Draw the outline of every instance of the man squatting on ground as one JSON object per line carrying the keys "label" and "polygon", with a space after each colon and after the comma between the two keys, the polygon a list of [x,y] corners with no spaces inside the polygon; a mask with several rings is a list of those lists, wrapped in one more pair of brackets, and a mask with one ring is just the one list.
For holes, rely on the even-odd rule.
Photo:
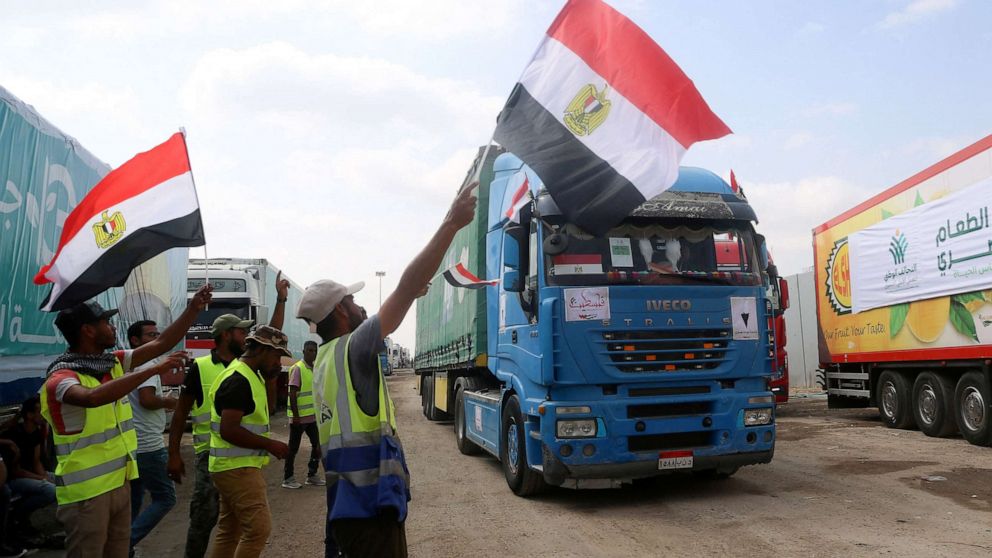
{"label": "man squatting on ground", "polygon": [[405,270],[396,289],[382,304],[378,315],[365,319],[365,311],[355,303],[352,295],[363,287],[363,283],[345,286],[330,280],[319,281],[308,287],[298,308],[297,316],[307,321],[322,340],[314,367],[314,391],[321,445],[325,449],[324,462],[327,479],[327,521],[325,531],[325,557],[337,556],[338,549],[350,558],[408,556],[404,524],[409,500],[409,474],[401,444],[396,434],[395,411],[379,366],[378,353],[385,349],[383,339],[397,329],[416,298],[424,294],[456,232],[473,220],[476,202],[474,184],[459,193],[437,232]]}
{"label": "man squatting on ground", "polygon": [[[185,558],[203,558],[206,554],[212,531],[218,520],[219,508],[218,494],[210,477],[208,461],[210,436],[210,411],[213,402],[209,399],[209,391],[215,379],[238,357],[244,353],[246,336],[254,321],[243,319],[233,314],[224,314],[213,320],[211,333],[215,346],[208,355],[196,358],[190,366],[185,378],[169,430],[168,476],[179,484],[185,474],[185,466],[180,453],[181,443],[187,417],[192,413],[194,458],[194,487],[190,502],[189,515],[190,519],[185,548]],[[281,278],[281,272],[277,275],[276,288],[277,295],[270,326],[279,329],[284,321],[285,305],[288,295],[289,281]]]}
{"label": "man squatting on ground", "polygon": [[52,427],[57,461],[55,479],[58,504],[57,517],[66,529],[66,551],[69,558],[102,556],[115,558],[128,556],[131,523],[130,480],[138,477],[136,460],[137,440],[133,427],[131,409],[127,395],[154,374],[162,374],[185,366],[185,353],[172,354],[158,365],[141,371],[125,373],[165,353],[182,339],[197,315],[211,299],[210,286],[204,286],[195,293],[185,311],[156,339],[134,350],[104,352],[117,345],[116,330],[109,320],[118,310],[104,310],[98,303],[90,301],[59,312],[54,322],[68,343],[69,349],[49,366],[47,379],[41,393],[42,414]]}

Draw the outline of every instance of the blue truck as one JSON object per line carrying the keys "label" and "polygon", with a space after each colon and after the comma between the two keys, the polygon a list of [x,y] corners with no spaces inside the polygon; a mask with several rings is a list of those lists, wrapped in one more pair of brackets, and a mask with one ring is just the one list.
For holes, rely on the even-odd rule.
{"label": "blue truck", "polygon": [[[456,288],[439,279],[418,303],[415,369],[419,377],[423,412],[429,420],[453,419],[457,448],[466,455],[486,451],[499,459],[508,485],[515,494],[528,497],[547,487],[606,488],[646,477],[688,471],[701,476],[727,477],[746,465],[771,462],[775,441],[775,402],[769,386],[775,355],[773,316],[778,274],[768,261],[764,238],[754,230],[755,214],[745,197],[712,172],[683,166],[674,187],[636,208],[627,219],[604,235],[596,237],[567,221],[537,176],[518,157],[495,148],[481,151],[465,180],[479,176],[479,206],[475,220],[457,236],[441,266],[443,270],[459,262],[478,277],[498,280],[498,285],[476,290]],[[507,217],[513,194],[526,178],[534,199],[516,223]],[[717,246],[737,243],[737,259],[717,258]]]}

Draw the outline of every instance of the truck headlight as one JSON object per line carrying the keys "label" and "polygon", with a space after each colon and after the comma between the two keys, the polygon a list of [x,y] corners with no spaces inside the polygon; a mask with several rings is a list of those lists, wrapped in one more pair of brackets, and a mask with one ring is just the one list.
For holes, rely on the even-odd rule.
{"label": "truck headlight", "polygon": [[766,425],[771,423],[773,410],[772,408],[759,408],[755,409],[745,409],[744,414],[744,422],[745,426],[749,426]]}
{"label": "truck headlight", "polygon": [[558,438],[580,438],[595,437],[597,433],[597,421],[594,419],[581,419],[577,420],[559,420],[556,424],[556,434]]}

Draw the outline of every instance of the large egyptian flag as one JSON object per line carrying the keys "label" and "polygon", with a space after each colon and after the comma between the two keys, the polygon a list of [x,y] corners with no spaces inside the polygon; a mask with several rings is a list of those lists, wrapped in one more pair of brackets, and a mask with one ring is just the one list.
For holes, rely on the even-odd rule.
{"label": "large egyptian flag", "polygon": [[494,139],[529,165],[539,175],[555,202],[570,220],[590,232],[601,235],[624,218],[638,205],[669,188],[677,180],[679,161],[693,142],[718,138],[730,133],[730,129],[712,112],[692,82],[675,63],[642,29],[600,0],[569,0],[548,30],[536,54],[512,92],[498,120]]}
{"label": "large egyptian flag", "polygon": [[41,268],[33,280],[38,285],[52,283],[52,289],[40,308],[45,311],[57,311],[87,300],[109,288],[123,285],[132,269],[164,251],[174,247],[202,246],[205,242],[200,213],[183,134],[177,133],[166,142],[147,152],[139,154],[105,176],[76,207],[65,220],[58,248],[51,262]]}

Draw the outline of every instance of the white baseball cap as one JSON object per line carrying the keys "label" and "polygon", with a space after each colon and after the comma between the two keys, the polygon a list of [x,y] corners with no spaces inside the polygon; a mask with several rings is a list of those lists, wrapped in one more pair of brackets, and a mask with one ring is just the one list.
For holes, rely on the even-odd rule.
{"label": "white baseball cap", "polygon": [[297,318],[308,320],[313,324],[318,323],[327,317],[346,296],[355,294],[365,286],[365,282],[358,282],[348,286],[329,280],[320,280],[307,287],[302,297],[296,313]]}

